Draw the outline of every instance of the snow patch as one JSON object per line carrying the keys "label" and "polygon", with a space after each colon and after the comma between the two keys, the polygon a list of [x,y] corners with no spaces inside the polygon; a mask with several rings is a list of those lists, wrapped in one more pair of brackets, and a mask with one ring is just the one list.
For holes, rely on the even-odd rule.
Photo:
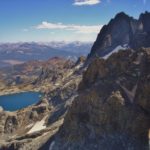
{"label": "snow patch", "polygon": [[103,57],[105,59],[109,58],[113,53],[116,53],[121,50],[125,50],[125,49],[129,48],[128,45],[129,44],[124,44],[123,46],[119,45],[112,51],[108,54]]}
{"label": "snow patch", "polygon": [[24,54],[24,51],[20,51],[22,50],[16,52],[19,52],[17,53]]}
{"label": "snow patch", "polygon": [[78,65],[74,68],[77,69],[81,69],[79,68],[83,67],[84,63],[82,63]]}
{"label": "snow patch", "polygon": [[45,117],[40,121],[36,122],[33,127],[29,130],[28,134],[42,130],[46,128],[47,127],[43,124],[45,124],[45,119],[46,121],[47,116]]}
{"label": "snow patch", "polygon": [[30,124],[26,126],[26,128],[30,128],[35,124]]}

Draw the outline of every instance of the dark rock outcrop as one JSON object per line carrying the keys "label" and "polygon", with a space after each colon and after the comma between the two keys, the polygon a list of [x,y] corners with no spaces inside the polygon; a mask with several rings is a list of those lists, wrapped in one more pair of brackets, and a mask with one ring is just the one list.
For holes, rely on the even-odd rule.
{"label": "dark rock outcrop", "polygon": [[44,82],[48,82],[51,83],[49,82],[55,83],[59,80],[63,80],[62,79],[64,76],[65,72],[66,72],[72,68],[74,64],[74,62],[73,61],[62,58],[55,57],[49,60],[49,64],[43,66],[40,74],[36,80],[35,80],[33,84],[40,84]]}
{"label": "dark rock outcrop", "polygon": [[16,131],[18,127],[18,123],[17,116],[8,116],[6,120],[6,121],[5,125],[4,130],[6,134],[11,134]]}
{"label": "dark rock outcrop", "polygon": [[128,47],[135,49],[142,47],[150,47],[150,14],[149,12],[145,12],[145,13],[140,15],[139,19],[137,20],[131,17],[130,17],[123,12],[122,12],[118,14],[117,14],[114,19],[111,20],[108,24],[109,25],[104,25],[97,38],[92,48],[92,50],[88,57],[89,58],[94,57],[98,55],[98,56],[102,57],[106,55],[115,49],[117,46]]}

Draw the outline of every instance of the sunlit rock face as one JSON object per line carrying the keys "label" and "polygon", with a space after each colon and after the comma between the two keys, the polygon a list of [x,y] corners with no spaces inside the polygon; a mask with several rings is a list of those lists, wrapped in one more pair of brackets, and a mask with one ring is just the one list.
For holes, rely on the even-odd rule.
{"label": "sunlit rock face", "polygon": [[75,150],[77,149],[82,150],[96,150],[100,149],[107,150],[119,149],[126,150],[148,150],[148,136],[150,125],[150,105],[149,101],[150,91],[150,70],[148,66],[150,65],[150,49],[140,49],[135,51],[131,50],[121,51],[112,55],[106,60],[100,58],[96,58],[89,66],[87,70],[83,75],[83,79],[79,86],[79,95],[73,103],[71,108],[66,117],[63,125],[58,135],[56,136],[55,143],[52,150],[58,150],[60,146],[62,150],[68,149]]}

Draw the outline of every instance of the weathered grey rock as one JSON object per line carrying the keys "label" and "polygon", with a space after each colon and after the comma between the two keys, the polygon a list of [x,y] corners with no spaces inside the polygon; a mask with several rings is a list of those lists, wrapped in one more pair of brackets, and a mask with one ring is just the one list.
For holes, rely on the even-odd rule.
{"label": "weathered grey rock", "polygon": [[142,49],[136,51],[128,50],[124,51],[114,54],[106,60],[98,59],[98,58],[90,64],[87,70],[84,74],[83,79],[79,87],[79,96],[75,100],[65,118],[64,124],[60,130],[54,141],[55,143],[53,146],[52,150],[59,150],[60,146],[62,150],[68,149],[73,150],[97,150],[101,149],[106,150],[115,150],[113,149],[122,150],[149,150],[149,143],[148,136],[150,125],[150,112],[149,114],[150,106],[149,100],[150,92],[150,87],[149,82],[150,70],[148,66],[150,65],[150,49]]}

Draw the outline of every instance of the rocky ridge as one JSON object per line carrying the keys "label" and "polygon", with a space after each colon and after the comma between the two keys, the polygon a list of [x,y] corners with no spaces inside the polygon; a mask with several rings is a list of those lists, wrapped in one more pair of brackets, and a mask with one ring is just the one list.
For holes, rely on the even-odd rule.
{"label": "rocky ridge", "polygon": [[[55,57],[45,61],[31,61],[20,65],[16,65],[12,67],[7,67],[0,70],[0,78],[1,76],[0,83],[0,95],[4,95],[7,94],[20,92],[33,90],[36,91],[41,91],[43,87],[47,88],[51,85],[53,86],[55,81],[54,80],[59,77],[66,73],[66,74],[70,73],[68,72],[73,70],[70,69],[75,65],[75,62],[63,58]],[[61,78],[57,79],[59,80],[63,79]],[[47,86],[46,84],[47,82]]]}
{"label": "rocky ridge", "polygon": [[57,135],[53,141],[52,150],[60,150],[58,149],[64,150],[68,149],[73,150],[96,150],[101,149],[106,150],[110,150],[114,149],[119,150],[149,150],[149,143],[148,136],[150,125],[150,102],[149,100],[150,86],[149,82],[150,78],[150,70],[148,66],[150,65],[150,49],[142,49],[136,50],[131,50],[121,51],[112,55],[106,60],[100,58],[96,58],[89,66],[87,70],[83,75],[83,79],[79,86],[79,95],[74,101],[66,116],[62,127]]}
{"label": "rocky ridge", "polygon": [[121,46],[123,50],[125,48],[129,48],[136,49],[142,47],[150,47],[150,27],[149,29],[150,21],[150,13],[148,12],[146,12],[140,15],[139,19],[135,19],[129,16],[123,12],[122,12],[118,14],[117,14],[114,19],[111,20],[108,24],[109,25],[104,25],[99,34],[92,48],[91,52],[88,57],[89,59],[96,56],[104,57],[105,56],[114,50],[116,47]]}
{"label": "rocky ridge", "polygon": [[[44,95],[39,103],[17,111],[15,112],[8,112],[2,109],[0,111],[0,144],[1,142],[0,148],[11,149],[17,150],[20,149],[37,149],[42,146],[42,144],[46,141],[57,132],[60,126],[62,125],[64,116],[65,116],[67,111],[77,94],[77,89],[78,85],[82,78],[81,70],[83,63],[83,59],[77,61],[77,63],[74,63],[68,60],[57,58],[53,58],[51,61],[51,66],[47,65],[43,67],[42,71],[38,78],[37,78],[33,84],[33,88],[40,86],[41,91]],[[64,76],[60,76],[61,73]],[[55,75],[55,80],[53,79]],[[51,70],[56,70],[54,71]]]}

